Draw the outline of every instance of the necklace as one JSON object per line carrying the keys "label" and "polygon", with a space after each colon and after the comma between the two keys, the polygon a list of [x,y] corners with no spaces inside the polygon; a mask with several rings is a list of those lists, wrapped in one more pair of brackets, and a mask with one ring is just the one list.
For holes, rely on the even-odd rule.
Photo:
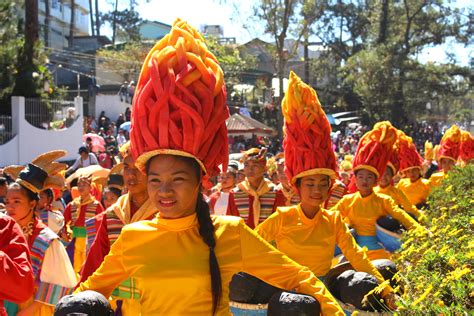
{"label": "necklace", "polygon": [[34,230],[34,221],[31,221],[26,224],[26,225],[21,227],[24,235],[26,236],[24,237],[28,237],[32,235]]}

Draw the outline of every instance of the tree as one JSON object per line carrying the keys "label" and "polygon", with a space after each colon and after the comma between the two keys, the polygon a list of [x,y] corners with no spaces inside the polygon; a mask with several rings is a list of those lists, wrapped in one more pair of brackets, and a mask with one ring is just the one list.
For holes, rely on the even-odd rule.
{"label": "tree", "polygon": [[[299,0],[259,0],[254,8],[255,16],[261,20],[264,24],[266,34],[271,35],[275,42],[275,67],[279,83],[279,99],[276,104],[280,104],[284,94],[283,80],[285,67],[290,57],[293,57],[299,45],[301,45],[301,39],[308,31],[309,27],[314,21],[317,15],[312,13],[314,8],[312,5],[313,1]],[[296,38],[296,40],[288,52],[285,47],[285,41],[290,36]],[[279,114],[277,120],[278,123],[277,130],[281,133],[282,120]],[[302,19],[302,14],[306,15]]]}
{"label": "tree", "polygon": [[107,13],[102,16],[102,21],[111,23],[113,27],[113,36],[112,41],[115,46],[116,38],[120,38],[124,41],[139,41],[140,39],[139,25],[143,21],[140,17],[139,13],[133,9],[117,10],[118,0],[117,0],[115,10]]}
{"label": "tree", "polygon": [[225,79],[226,87],[228,92],[232,91],[234,86],[242,82],[242,78],[241,76],[244,71],[254,68],[255,64],[255,59],[251,56],[242,56],[240,52],[235,45],[221,45],[215,37],[209,37],[205,40],[209,50],[215,55],[218,60],[220,65],[223,70]]}
{"label": "tree", "polygon": [[[469,24],[458,9],[453,9],[439,1],[404,0],[387,5],[383,2],[379,7],[375,6],[370,10],[380,14],[369,17],[375,22],[378,18],[381,23],[373,23],[373,28],[368,30],[366,46],[355,54],[348,58],[345,70],[345,82],[353,87],[354,92],[360,97],[367,112],[373,114],[378,110],[382,113],[390,113],[390,119],[398,125],[402,125],[409,121],[408,112],[411,118],[416,118],[412,114],[422,115],[425,111],[426,103],[432,100],[434,90],[438,97],[447,99],[454,98],[467,93],[466,87],[469,83],[469,70],[452,64],[445,65],[439,64],[424,64],[417,59],[417,55],[426,47],[439,45],[451,38],[467,44],[470,31]],[[371,121],[377,120],[378,116],[372,116]]]}
{"label": "tree", "polygon": [[[53,89],[54,93],[58,93],[57,89],[52,85],[53,81],[51,75],[45,66],[47,58],[46,53],[40,49],[41,44],[38,40],[38,35],[32,33],[26,33],[28,30],[35,29],[34,23],[28,27],[19,13],[23,8],[16,3],[6,0],[0,0],[0,41],[3,45],[0,45],[0,113],[5,114],[11,114],[10,100],[12,95],[30,97],[36,97],[48,94],[44,90],[45,81],[49,81],[50,85]],[[32,16],[31,12],[24,16],[29,18]],[[26,37],[33,42],[27,43]]]}

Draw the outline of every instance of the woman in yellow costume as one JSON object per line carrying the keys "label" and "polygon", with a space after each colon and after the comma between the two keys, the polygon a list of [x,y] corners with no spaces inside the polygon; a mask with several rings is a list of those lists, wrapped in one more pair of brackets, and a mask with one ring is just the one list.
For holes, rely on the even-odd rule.
{"label": "woman in yellow costume", "polygon": [[228,155],[228,142],[226,124],[229,112],[225,102],[226,94],[222,71],[214,55],[208,51],[203,39],[197,31],[178,19],[173,25],[171,32],[158,42],[148,55],[142,69],[134,98],[131,133],[131,147],[138,167],[147,173],[149,197],[159,210],[157,217],[149,221],[142,221],[125,226],[98,270],[78,287],[78,291],[95,290],[108,297],[121,282],[131,276],[136,280],[136,285],[141,294],[141,313],[145,315],[212,314],[229,315],[229,292],[228,285],[235,272],[244,271],[280,288],[289,289],[295,288],[300,292],[311,295],[319,301],[323,315],[344,315],[333,297],[307,267],[300,266],[265,242],[240,219],[233,217],[210,216],[208,204],[204,200],[201,191],[202,178],[219,174],[219,164],[226,171]]}
{"label": "woman in yellow costume", "polygon": [[474,138],[469,131],[462,131],[461,136],[460,154],[459,157],[462,164],[462,165],[466,165],[474,162]]}
{"label": "woman in yellow costume", "polygon": [[412,138],[408,136],[402,131],[398,129],[398,138],[397,142],[398,150],[398,156],[400,167],[400,172],[404,178],[400,180],[396,187],[402,191],[406,196],[411,204],[415,205],[420,210],[425,204],[428,196],[431,190],[431,186],[428,180],[423,178],[421,172],[422,170],[423,160],[417,150]]}
{"label": "woman in yellow costume", "polygon": [[395,202],[398,205],[402,207],[404,211],[412,215],[418,220],[422,217],[422,212],[419,210],[412,204],[410,202],[404,193],[399,189],[394,186],[393,182],[393,178],[398,172],[399,166],[398,153],[398,149],[396,144],[394,150],[390,158],[384,173],[380,178],[378,182],[378,186],[374,188],[374,192],[387,195],[391,197]]}
{"label": "woman in yellow costume", "polygon": [[400,222],[408,229],[419,227],[419,224],[395,204],[394,200],[388,196],[374,192],[374,188],[380,175],[384,173],[390,156],[393,151],[393,147],[397,138],[397,130],[388,122],[380,122],[375,124],[374,128],[363,136],[360,141],[353,163],[353,168],[357,192],[350,194],[344,196],[332,210],[338,210],[356,231],[355,238],[360,247],[367,247],[368,251],[368,255],[371,260],[376,259],[390,259],[390,255],[379,242],[376,236],[376,221],[381,217],[385,217],[389,215]]}
{"label": "woman in yellow costume", "polygon": [[[66,169],[67,165],[53,161],[64,156],[66,151],[50,151],[36,158],[25,167],[21,166],[12,166],[5,168],[4,172],[16,181],[9,186],[6,198],[6,206],[7,214],[13,218],[21,227],[28,243],[35,280],[35,293],[28,301],[15,307],[8,303],[9,315],[28,316],[49,316],[53,314],[54,307],[61,297],[71,293],[77,282],[76,276],[65,249],[58,236],[35,216],[35,207],[39,198],[38,194],[42,191],[49,188],[63,188],[65,179],[58,172]],[[15,308],[19,311],[11,313]]]}
{"label": "woman in yellow costume", "polygon": [[[330,124],[319,102],[316,92],[291,71],[288,90],[282,103],[282,112],[285,119],[283,144],[285,155],[285,171],[302,202],[296,205],[280,208],[254,230],[268,242],[275,241],[278,249],[286,254],[292,259],[305,266],[309,267],[314,274],[323,278],[330,269],[336,245],[337,244],[355,269],[374,275],[380,282],[384,282],[383,278],[367,257],[364,251],[358,246],[338,211],[327,211],[322,207],[328,196],[332,184],[337,177],[337,165],[330,136],[331,130]],[[383,291],[385,295],[390,293],[390,287]]]}
{"label": "woman in yellow costume", "polygon": [[458,160],[460,152],[461,138],[461,131],[456,125],[452,125],[444,134],[440,143],[439,156],[440,154],[439,160],[441,171],[435,173],[431,175],[430,179],[429,179],[431,186],[435,187],[441,185],[443,179],[447,176],[449,172],[456,164]]}

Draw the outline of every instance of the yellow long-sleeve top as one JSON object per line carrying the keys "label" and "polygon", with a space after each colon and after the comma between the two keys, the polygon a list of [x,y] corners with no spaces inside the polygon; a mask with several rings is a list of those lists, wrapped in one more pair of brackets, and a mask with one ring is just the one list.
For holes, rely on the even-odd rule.
{"label": "yellow long-sleeve top", "polygon": [[381,194],[384,194],[389,196],[394,200],[396,204],[402,207],[404,211],[409,213],[413,215],[418,219],[420,218],[423,213],[415,206],[410,202],[405,194],[401,190],[390,184],[384,188],[378,186],[374,188],[374,192]]}
{"label": "yellow long-sleeve top", "polygon": [[430,182],[431,187],[436,187],[441,185],[442,181],[446,178],[447,174],[443,171],[438,171],[440,172],[433,173],[429,179],[429,184]]}
{"label": "yellow long-sleeve top", "polygon": [[361,236],[376,236],[376,222],[378,218],[389,215],[403,224],[408,229],[415,228],[420,226],[417,222],[404,211],[396,205],[394,200],[390,197],[382,194],[373,193],[363,198],[358,191],[356,193],[345,195],[332,210],[338,210],[342,216],[348,218],[351,224],[355,229],[357,234]]}
{"label": "yellow long-sleeve top", "polygon": [[309,268],[316,276],[324,276],[330,270],[336,244],[337,244],[351,264],[356,270],[368,273],[374,275],[380,283],[384,281],[382,276],[367,257],[365,252],[359,247],[344,222],[339,212],[322,209],[311,219],[306,216],[303,211],[300,204],[288,207],[280,207],[254,230],[268,242],[275,241],[278,249],[300,264]]}
{"label": "yellow long-sleeve top", "polygon": [[425,202],[431,190],[431,188],[428,180],[420,178],[416,181],[412,183],[409,178],[405,178],[400,180],[396,187],[402,191],[406,196],[411,204],[416,205],[420,204]]}
{"label": "yellow long-sleeve top", "polygon": [[[86,282],[81,283],[77,291],[92,290],[97,291],[108,297],[117,286],[129,276],[133,276],[141,293],[141,315],[166,315],[189,314],[211,315],[212,308],[211,280],[209,270],[209,250],[199,234],[197,216],[194,214],[180,219],[165,219],[158,216],[153,220],[138,222],[125,226],[100,267]],[[220,269],[222,281],[222,294],[218,311],[218,315],[230,315],[229,306],[229,291],[228,286],[234,273],[242,271],[258,277],[268,283],[283,289],[295,289],[299,292],[311,295],[319,301],[324,315],[344,315],[342,310],[329,292],[322,283],[309,269],[298,264],[274,248],[244,224],[240,218],[215,216],[212,220],[215,228],[216,244],[215,251]]]}

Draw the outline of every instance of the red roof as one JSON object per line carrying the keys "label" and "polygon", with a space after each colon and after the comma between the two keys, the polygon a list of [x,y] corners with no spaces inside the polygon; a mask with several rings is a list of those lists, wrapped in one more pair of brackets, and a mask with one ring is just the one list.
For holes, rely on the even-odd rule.
{"label": "red roof", "polygon": [[250,117],[242,115],[237,113],[230,116],[226,123],[229,135],[236,135],[246,133],[256,134],[262,136],[272,136],[276,135],[276,131],[264,124]]}

